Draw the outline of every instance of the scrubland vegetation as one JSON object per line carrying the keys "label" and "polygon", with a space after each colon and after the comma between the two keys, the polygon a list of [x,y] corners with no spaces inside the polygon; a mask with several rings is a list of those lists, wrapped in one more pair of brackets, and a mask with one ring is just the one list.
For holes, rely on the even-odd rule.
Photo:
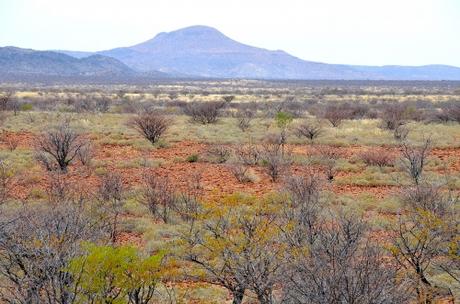
{"label": "scrubland vegetation", "polygon": [[273,82],[251,81],[178,81],[138,86],[119,85],[1,86],[0,94],[0,301],[6,303],[336,303],[453,303],[460,300],[459,202],[460,186],[460,84],[453,82]]}

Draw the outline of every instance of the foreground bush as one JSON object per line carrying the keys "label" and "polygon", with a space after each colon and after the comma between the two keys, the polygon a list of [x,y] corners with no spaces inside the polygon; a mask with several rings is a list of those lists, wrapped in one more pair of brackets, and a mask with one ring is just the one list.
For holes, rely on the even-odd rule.
{"label": "foreground bush", "polygon": [[156,289],[161,277],[161,262],[163,255],[162,253],[146,257],[142,256],[136,248],[127,246],[114,247],[108,246],[97,246],[88,244],[84,255],[75,258],[71,260],[67,269],[71,275],[75,278],[72,288],[75,292],[76,299],[78,303],[119,303],[148,304],[155,295]]}
{"label": "foreground bush", "polygon": [[3,303],[44,303],[48,304],[63,303],[76,303],[72,300],[74,296],[72,285],[77,283],[76,277],[64,269],[70,261],[81,253],[80,244],[85,241],[95,241],[105,240],[107,236],[104,221],[94,216],[89,207],[82,202],[68,202],[62,201],[57,204],[45,204],[41,205],[33,204],[17,209],[14,214],[0,212],[0,275],[2,282],[0,289],[0,298]]}

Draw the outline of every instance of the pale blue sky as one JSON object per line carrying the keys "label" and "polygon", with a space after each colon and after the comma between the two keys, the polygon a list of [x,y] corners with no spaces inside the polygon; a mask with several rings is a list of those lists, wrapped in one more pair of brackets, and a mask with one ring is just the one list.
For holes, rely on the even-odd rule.
{"label": "pale blue sky", "polygon": [[76,0],[0,0],[0,46],[12,45],[26,48],[92,51],[132,45],[149,39],[158,33],[198,24],[215,27],[231,38],[249,44],[270,49],[282,49],[302,59],[333,63],[377,65],[390,64],[412,65],[435,64],[447,64],[460,66],[460,0],[245,0],[220,1],[216,0]]}

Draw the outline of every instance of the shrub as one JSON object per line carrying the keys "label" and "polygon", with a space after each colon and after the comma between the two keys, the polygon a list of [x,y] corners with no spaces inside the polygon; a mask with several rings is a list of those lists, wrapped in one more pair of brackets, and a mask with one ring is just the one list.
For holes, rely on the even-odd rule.
{"label": "shrub", "polygon": [[446,109],[445,110],[450,120],[460,123],[460,103],[456,102],[458,103],[452,105]]}
{"label": "shrub", "polygon": [[77,156],[80,150],[85,146],[89,144],[89,142],[83,138],[83,136],[75,132],[70,126],[67,121],[56,128],[44,133],[35,139],[35,148],[37,152],[37,160],[41,162],[48,170],[52,170],[56,167],[63,172],[66,172],[68,166]]}
{"label": "shrub", "polygon": [[407,118],[407,106],[397,103],[392,104],[386,104],[382,110],[380,117],[382,121],[382,127],[389,130],[395,130],[404,124]]}
{"label": "shrub", "polygon": [[149,112],[139,115],[132,119],[130,123],[133,128],[139,132],[142,136],[153,144],[155,144],[158,140],[171,124],[171,121],[167,118],[154,112]]}
{"label": "shrub", "polygon": [[319,137],[322,133],[322,129],[320,124],[318,123],[305,122],[296,127],[296,133],[298,137],[304,137],[309,140],[312,144],[313,143],[315,139]]}
{"label": "shrub", "polygon": [[90,166],[91,164],[92,159],[94,155],[94,150],[92,145],[90,144],[85,144],[77,153],[77,157],[83,166]]}
{"label": "shrub", "polygon": [[263,153],[262,151],[263,162],[268,174],[273,182],[275,182],[283,175],[284,175],[289,168],[291,162],[288,158],[283,151],[283,146],[279,136],[270,136],[265,139],[263,146]]}
{"label": "shrub", "polygon": [[406,142],[404,142],[400,145],[401,153],[401,161],[403,169],[405,170],[412,179],[415,184],[418,185],[422,177],[423,170],[427,159],[430,153],[432,142],[431,144],[431,139],[427,139],[421,146],[416,147],[412,146]]}
{"label": "shrub", "polygon": [[394,164],[394,158],[389,152],[382,149],[370,149],[361,153],[359,157],[366,165],[371,166],[385,167],[386,166],[393,166]]}
{"label": "shrub", "polygon": [[394,135],[395,140],[400,141],[404,141],[406,140],[410,130],[405,126],[403,125],[399,125],[401,126],[396,127],[393,132],[393,137]]}
{"label": "shrub", "polygon": [[343,120],[350,118],[350,114],[348,110],[344,107],[342,106],[333,105],[329,105],[325,108],[324,112],[323,117],[324,118],[330,122],[333,127],[339,127],[341,124]]}
{"label": "shrub", "polygon": [[192,163],[197,162],[199,158],[197,154],[193,154],[189,156],[186,159],[187,162]]}
{"label": "shrub", "polygon": [[8,134],[7,133],[3,133],[1,137],[1,141],[3,141],[6,145],[9,151],[13,151],[18,147],[19,143],[19,139],[16,137],[12,136],[8,136]]}
{"label": "shrub", "polygon": [[251,182],[253,181],[251,175],[249,174],[250,172],[250,167],[240,163],[233,163],[228,166],[230,171],[238,181],[238,182],[242,183]]}
{"label": "shrub", "polygon": [[117,242],[118,230],[119,216],[122,211],[123,206],[124,202],[123,202],[125,187],[121,175],[117,173],[112,173],[107,174],[103,177],[100,185],[98,191],[99,199],[103,204],[107,211],[110,217],[110,226],[111,234],[110,232],[112,243]]}
{"label": "shrub", "polygon": [[237,125],[240,130],[244,132],[249,129],[252,120],[254,115],[252,111],[239,109],[238,110],[235,115],[235,116],[237,120]]}
{"label": "shrub", "polygon": [[150,212],[154,217],[162,219],[164,223],[168,223],[172,212],[175,208],[175,204],[176,200],[173,187],[170,182],[166,179],[153,174],[144,176],[144,189],[142,199],[143,204],[147,206]]}
{"label": "shrub", "polygon": [[193,121],[198,123],[205,124],[215,123],[219,116],[220,110],[227,104],[224,102],[202,102],[200,103],[194,102],[187,105],[185,109],[185,114],[191,117]]}
{"label": "shrub", "polygon": [[261,159],[261,152],[259,147],[251,143],[242,146],[238,146],[234,148],[234,153],[239,162],[241,162],[246,165],[254,165],[258,164]]}
{"label": "shrub", "polygon": [[330,182],[332,182],[335,176],[336,172],[337,160],[338,160],[340,156],[338,152],[334,147],[328,146],[321,146],[317,148],[317,151],[320,156],[322,164],[324,168],[325,174],[327,178]]}
{"label": "shrub", "polygon": [[12,184],[13,171],[12,170],[10,164],[2,160],[0,160],[0,205],[4,204],[10,196],[10,192]]}
{"label": "shrub", "polygon": [[207,150],[207,154],[208,154],[212,162],[220,163],[224,163],[230,158],[231,154],[231,150],[227,147],[224,145],[213,145]]}

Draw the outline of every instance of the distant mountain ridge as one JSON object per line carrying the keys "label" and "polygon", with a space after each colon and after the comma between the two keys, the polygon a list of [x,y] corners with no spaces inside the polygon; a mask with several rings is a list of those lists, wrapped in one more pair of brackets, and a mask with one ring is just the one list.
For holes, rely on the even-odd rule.
{"label": "distant mountain ridge", "polygon": [[[170,32],[158,34],[152,39],[136,45],[97,52],[99,54],[115,58],[126,64],[135,70],[142,71],[156,70],[168,73],[194,76],[218,78],[291,79],[371,80],[460,80],[460,68],[442,65],[432,65],[416,67],[402,66],[358,66],[339,64],[329,64],[302,60],[283,51],[272,51],[243,44],[231,39],[215,29],[207,26],[193,26]],[[79,56],[84,54],[79,52]]]}
{"label": "distant mountain ridge", "polygon": [[123,47],[97,52],[63,51],[35,51],[10,47],[0,48],[0,71],[7,74],[22,75],[40,74],[58,76],[85,77],[131,77],[158,78],[181,77],[273,79],[302,80],[460,80],[460,68],[446,65],[408,66],[362,66],[339,64],[330,64],[303,60],[280,50],[274,51],[255,47],[240,43],[226,36],[217,30],[207,26],[193,26],[170,32],[164,32],[145,42],[128,47]]}
{"label": "distant mountain ridge", "polygon": [[40,74],[49,75],[72,76],[80,75],[83,76],[96,76],[114,74],[121,74],[125,75],[134,73],[136,72],[115,58],[104,56],[97,54],[78,59],[68,55],[56,52],[48,51],[37,51],[29,49],[24,49],[13,47],[4,47],[0,49],[0,68],[3,73],[26,74]]}

